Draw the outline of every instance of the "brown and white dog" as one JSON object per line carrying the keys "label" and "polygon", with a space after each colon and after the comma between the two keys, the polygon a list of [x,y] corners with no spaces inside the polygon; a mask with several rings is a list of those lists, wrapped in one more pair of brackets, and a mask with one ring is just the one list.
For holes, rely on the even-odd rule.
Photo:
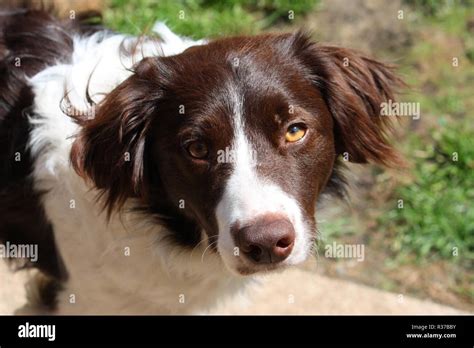
{"label": "brown and white dog", "polygon": [[176,36],[163,23],[154,27],[162,41],[122,35],[68,21],[62,22],[43,11],[18,10],[0,13],[0,238],[3,242],[36,244],[39,249],[38,261],[29,263],[54,281],[47,284],[57,292],[45,302],[54,313],[206,313],[225,295],[236,294],[258,273],[298,264],[310,257],[316,238],[315,205],[323,192],[340,192],[342,183],[338,171],[341,153],[351,162],[395,165],[399,158],[386,139],[387,121],[379,115],[381,104],[390,99],[401,82],[389,66],[346,49],[316,44],[306,34],[267,34],[251,37],[233,37],[209,41],[193,41]]}

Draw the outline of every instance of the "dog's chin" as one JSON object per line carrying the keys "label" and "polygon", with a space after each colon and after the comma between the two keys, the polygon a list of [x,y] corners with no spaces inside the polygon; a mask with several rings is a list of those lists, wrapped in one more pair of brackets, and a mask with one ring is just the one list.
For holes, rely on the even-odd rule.
{"label": "dog's chin", "polygon": [[297,265],[284,264],[259,266],[255,265],[249,265],[244,262],[240,262],[235,265],[225,265],[228,271],[234,275],[240,277],[248,277],[259,276],[274,273],[280,273],[290,267],[297,266]]}
{"label": "dog's chin", "polygon": [[277,266],[270,266],[253,268],[244,266],[238,267],[236,271],[239,275],[244,277],[253,276],[263,275],[273,273],[279,273],[291,266],[285,265],[279,265]]}

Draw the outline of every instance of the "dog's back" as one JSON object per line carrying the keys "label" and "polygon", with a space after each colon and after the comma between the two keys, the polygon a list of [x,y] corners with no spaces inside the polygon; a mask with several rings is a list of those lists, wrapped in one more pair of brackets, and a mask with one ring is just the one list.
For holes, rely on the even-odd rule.
{"label": "dog's back", "polygon": [[58,22],[45,12],[21,9],[2,12],[0,24],[0,150],[0,160],[2,167],[0,173],[0,239],[15,244],[37,244],[40,257],[34,266],[55,277],[62,277],[54,244],[51,226],[47,221],[40,200],[40,193],[34,190],[31,176],[32,162],[27,144],[29,136],[28,110],[33,103],[33,95],[26,79],[56,61],[68,59],[63,52],[70,52],[72,48],[72,40],[62,31]]}
{"label": "dog's back", "polygon": [[38,258],[37,262],[25,261],[17,264],[21,267],[36,267],[54,280],[64,279],[67,275],[62,266],[60,257],[56,249],[52,228],[46,217],[41,202],[42,193],[34,189],[32,174],[33,164],[30,151],[27,145],[30,135],[29,117],[34,96],[27,80],[48,66],[70,60],[73,49],[73,41],[70,33],[75,31],[89,31],[94,29],[86,25],[76,24],[81,21],[62,22],[46,11],[30,9],[8,9],[0,11],[0,182],[0,242],[15,245],[35,245],[38,249]]}

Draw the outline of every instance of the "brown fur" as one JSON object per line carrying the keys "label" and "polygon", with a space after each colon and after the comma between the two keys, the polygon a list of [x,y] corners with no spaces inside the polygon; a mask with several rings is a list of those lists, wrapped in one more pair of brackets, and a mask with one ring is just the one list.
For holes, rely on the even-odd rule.
{"label": "brown fur", "polygon": [[[339,190],[337,155],[348,152],[350,161],[360,163],[372,162],[384,165],[398,165],[401,160],[386,138],[390,120],[380,116],[380,103],[394,98],[395,91],[402,83],[391,67],[350,50],[314,44],[304,33],[277,35],[269,34],[253,37],[239,37],[216,40],[207,45],[194,47],[177,56],[148,58],[138,64],[133,75],[114,90],[97,106],[95,119],[78,119],[83,128],[73,146],[71,157],[74,167],[79,174],[89,179],[101,190],[108,213],[120,208],[128,198],[137,198],[146,211],[153,213],[163,221],[185,221],[186,229],[194,231],[204,228],[211,237],[217,235],[217,227],[213,212],[230,169],[226,163],[216,163],[216,152],[230,145],[233,137],[230,98],[226,89],[229,84],[243,93],[247,135],[259,153],[265,153],[265,159],[259,162],[259,171],[264,176],[269,176],[285,190],[297,195],[309,221],[313,221],[316,199],[326,189]],[[281,125],[296,119],[305,121],[315,135],[298,147],[282,145]],[[188,160],[183,150],[187,141],[196,137],[204,139],[213,148],[207,160]],[[184,232],[193,245],[198,239],[197,232]],[[287,111],[290,104],[298,105],[296,116]],[[186,200],[186,209],[177,209],[180,199]],[[186,115],[178,115],[179,105],[185,105]],[[232,67],[235,58],[241,63],[238,67]],[[344,58],[348,58],[349,66],[343,66]],[[127,162],[124,157],[128,152],[131,160]]]}

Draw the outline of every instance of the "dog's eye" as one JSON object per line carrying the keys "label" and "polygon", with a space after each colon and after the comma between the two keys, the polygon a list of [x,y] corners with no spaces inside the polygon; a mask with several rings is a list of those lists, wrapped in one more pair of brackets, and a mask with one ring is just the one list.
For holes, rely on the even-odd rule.
{"label": "dog's eye", "polygon": [[208,148],[206,144],[204,142],[200,141],[193,141],[186,147],[187,151],[191,157],[198,159],[203,159],[207,157],[208,153]]}
{"label": "dog's eye", "polygon": [[306,126],[302,124],[294,124],[289,126],[286,133],[285,138],[287,142],[295,142],[302,139],[305,135],[307,130]]}

